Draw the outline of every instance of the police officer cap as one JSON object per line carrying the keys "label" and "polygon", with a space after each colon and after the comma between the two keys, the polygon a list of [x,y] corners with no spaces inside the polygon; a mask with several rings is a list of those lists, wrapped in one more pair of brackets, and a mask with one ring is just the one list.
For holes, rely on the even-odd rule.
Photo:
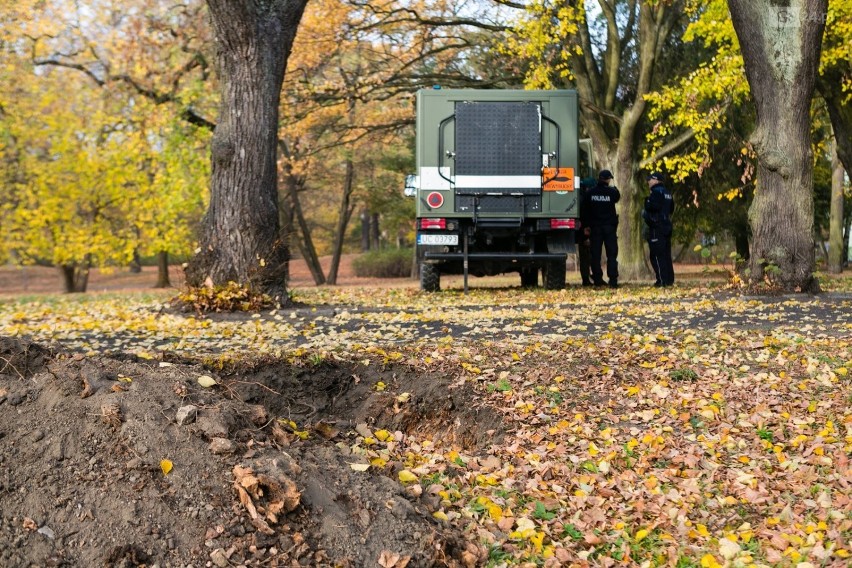
{"label": "police officer cap", "polygon": [[662,174],[658,172],[653,172],[655,173],[650,174],[647,179],[649,181],[653,179],[661,182],[665,180]]}
{"label": "police officer cap", "polygon": [[601,170],[599,174],[599,179],[602,180],[609,180],[613,179],[613,176],[610,170]]}

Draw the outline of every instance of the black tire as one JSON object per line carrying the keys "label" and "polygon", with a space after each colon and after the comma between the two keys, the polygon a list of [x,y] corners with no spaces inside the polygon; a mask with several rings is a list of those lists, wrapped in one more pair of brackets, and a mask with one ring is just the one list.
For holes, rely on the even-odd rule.
{"label": "black tire", "polygon": [[538,286],[538,269],[534,267],[520,269],[521,286],[525,288],[530,288]]}
{"label": "black tire", "polygon": [[563,260],[559,261],[549,261],[546,265],[543,271],[544,288],[547,290],[561,290],[565,288],[566,282],[566,262]]}
{"label": "black tire", "polygon": [[422,263],[420,266],[420,289],[425,292],[436,292],[440,291],[440,272],[435,264]]}

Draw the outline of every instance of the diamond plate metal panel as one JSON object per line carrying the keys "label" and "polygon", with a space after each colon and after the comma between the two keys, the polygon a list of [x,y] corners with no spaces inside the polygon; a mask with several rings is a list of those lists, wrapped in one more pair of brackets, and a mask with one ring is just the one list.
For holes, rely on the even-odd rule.
{"label": "diamond plate metal panel", "polygon": [[538,103],[524,102],[458,102],[455,108],[456,123],[455,128],[455,175],[539,175],[541,170],[541,111]]}

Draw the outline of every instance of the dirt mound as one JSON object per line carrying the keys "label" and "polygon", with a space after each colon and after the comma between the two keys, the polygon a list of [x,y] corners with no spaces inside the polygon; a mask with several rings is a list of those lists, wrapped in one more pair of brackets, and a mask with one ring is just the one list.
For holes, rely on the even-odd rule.
{"label": "dirt mound", "polygon": [[[350,447],[363,430],[387,429],[403,443],[408,435],[455,440],[461,447],[482,446],[500,437],[500,417],[478,403],[470,391],[439,376],[419,376],[409,368],[324,363],[305,369],[277,361],[217,371],[193,361],[160,362],[51,353],[37,345],[2,339],[0,349],[0,566],[170,566],[474,566],[484,559],[483,552],[465,543],[460,534],[431,517],[435,503],[403,487],[396,479],[401,463],[361,471]],[[200,377],[211,377],[217,384],[207,389],[198,383]]]}

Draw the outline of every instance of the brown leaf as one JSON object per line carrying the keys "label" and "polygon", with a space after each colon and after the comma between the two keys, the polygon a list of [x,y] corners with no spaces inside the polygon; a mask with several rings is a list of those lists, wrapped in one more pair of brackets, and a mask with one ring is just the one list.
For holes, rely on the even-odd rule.
{"label": "brown leaf", "polygon": [[81,398],[85,399],[92,395],[94,391],[93,390],[90,383],[87,378],[83,377],[82,379],[84,388],[80,395]]}
{"label": "brown leaf", "polygon": [[327,440],[331,440],[339,434],[339,431],[326,422],[320,421],[314,426],[314,430]]}
{"label": "brown leaf", "polygon": [[383,550],[380,555],[378,561],[379,565],[383,568],[397,568],[397,563],[401,558],[399,554],[391,552],[387,550]]}

